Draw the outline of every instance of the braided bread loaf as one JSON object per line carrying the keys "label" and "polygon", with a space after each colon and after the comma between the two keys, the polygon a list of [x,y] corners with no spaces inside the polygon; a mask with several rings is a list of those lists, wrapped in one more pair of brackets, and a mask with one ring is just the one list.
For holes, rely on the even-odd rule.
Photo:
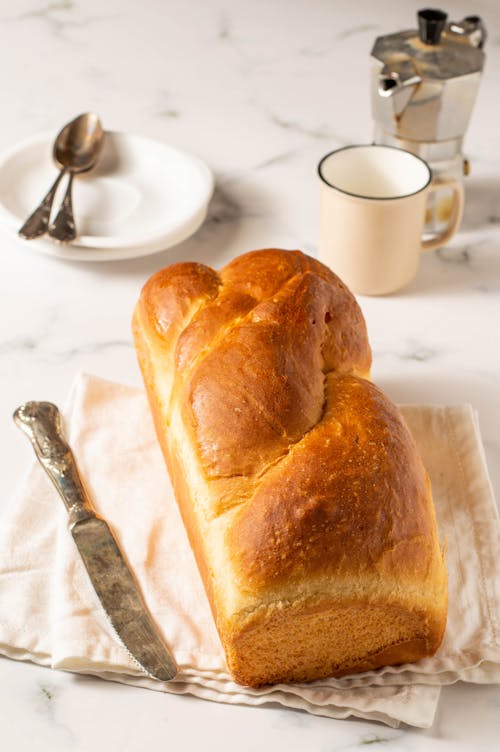
{"label": "braided bread loaf", "polygon": [[232,676],[237,682],[253,686],[284,681],[303,681],[367,670],[383,665],[415,661],[436,651],[444,632],[447,604],[446,572],[439,543],[429,481],[412,438],[396,407],[369,380],[371,357],[363,316],[353,296],[329,269],[298,251],[264,250],[241,255],[218,273],[200,263],[177,263],[155,274],[144,287],[133,317],[135,343],[155,423],[179,505],[204,583]]}

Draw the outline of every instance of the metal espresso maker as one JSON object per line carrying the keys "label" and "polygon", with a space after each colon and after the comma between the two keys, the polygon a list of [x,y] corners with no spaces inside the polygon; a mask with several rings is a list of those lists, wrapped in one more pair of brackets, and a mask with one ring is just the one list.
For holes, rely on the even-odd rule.
{"label": "metal espresso maker", "polygon": [[[423,158],[430,165],[434,177],[449,176],[460,179],[469,172],[469,164],[462,152],[462,143],[475,100],[485,59],[483,48],[486,38],[485,29],[480,16],[468,16],[458,22],[447,22],[447,14],[437,9],[424,9],[417,13],[418,28],[377,37],[372,50],[372,110],[375,123],[375,142],[405,149]],[[426,219],[426,232],[438,232],[448,218],[451,207],[450,193],[444,189],[434,193],[434,205],[429,207]]]}

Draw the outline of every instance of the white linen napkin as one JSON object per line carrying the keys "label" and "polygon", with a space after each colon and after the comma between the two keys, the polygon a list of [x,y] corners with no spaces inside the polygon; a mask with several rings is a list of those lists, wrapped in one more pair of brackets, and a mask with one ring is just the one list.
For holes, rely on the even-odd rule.
{"label": "white linen napkin", "polygon": [[155,436],[144,391],[83,375],[75,382],[65,415],[66,433],[97,511],[109,522],[139,582],[147,604],[163,636],[174,653],[181,674],[167,685],[146,676],[119,642],[93,590],[69,532],[66,510],[43,470],[36,463],[0,519],[0,652],[6,656],[162,691],[191,694],[215,701],[255,705],[272,702],[339,719],[352,715],[396,725],[401,722],[422,727],[431,726],[442,685],[461,679],[481,683],[500,681],[500,571],[496,566],[500,537],[500,527],[475,417],[470,407],[402,407],[431,477],[441,537],[448,539],[449,615],[445,638],[436,656],[416,663],[342,678],[253,689],[238,686],[229,679],[224,656]]}

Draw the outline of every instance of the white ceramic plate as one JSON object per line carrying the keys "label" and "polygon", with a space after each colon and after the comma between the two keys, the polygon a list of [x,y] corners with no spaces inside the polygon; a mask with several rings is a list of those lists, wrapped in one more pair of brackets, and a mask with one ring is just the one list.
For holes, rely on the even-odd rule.
{"label": "white ceramic plate", "polygon": [[[208,204],[213,191],[213,177],[207,166],[198,158],[163,143],[142,137],[118,132],[106,131],[102,155],[96,169],[87,175],[76,176],[73,182],[73,207],[79,236],[70,244],[60,244],[46,236],[30,241],[23,240],[16,234],[24,221],[40,202],[58,173],[51,156],[55,133],[41,135],[20,144],[0,157],[0,221],[19,241],[37,250],[57,257],[79,261],[95,261],[131,258],[158,252],[183,241],[198,229],[205,218]],[[63,178],[52,210],[57,209],[67,183]]]}

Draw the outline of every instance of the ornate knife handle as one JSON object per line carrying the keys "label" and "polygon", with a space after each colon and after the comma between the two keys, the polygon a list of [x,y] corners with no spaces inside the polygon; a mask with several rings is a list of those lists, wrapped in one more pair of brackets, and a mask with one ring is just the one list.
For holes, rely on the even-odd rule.
{"label": "ornate knife handle", "polygon": [[70,520],[70,529],[81,520],[96,516],[81,480],[73,454],[63,435],[61,416],[57,406],[49,402],[30,401],[22,405],[14,412],[13,419],[17,425],[29,438],[39,461],[51,479],[67,508]]}

